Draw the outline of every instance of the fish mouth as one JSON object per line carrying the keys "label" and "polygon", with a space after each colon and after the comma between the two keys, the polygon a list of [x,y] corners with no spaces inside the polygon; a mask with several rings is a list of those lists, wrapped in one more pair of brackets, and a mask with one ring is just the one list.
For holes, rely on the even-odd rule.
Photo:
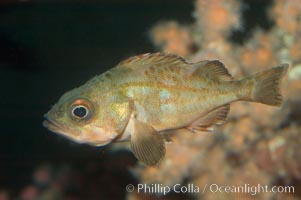
{"label": "fish mouth", "polygon": [[43,122],[43,126],[53,132],[57,133],[64,134],[64,133],[66,129],[61,125],[55,121],[49,118],[47,114],[44,115],[45,120]]}
{"label": "fish mouth", "polygon": [[43,122],[43,126],[49,130],[53,132],[61,135],[71,140],[73,140],[78,143],[84,143],[80,140],[81,139],[76,136],[78,136],[77,132],[76,134],[70,130],[66,127],[60,124],[54,120],[50,118],[46,113],[44,116],[45,120]]}

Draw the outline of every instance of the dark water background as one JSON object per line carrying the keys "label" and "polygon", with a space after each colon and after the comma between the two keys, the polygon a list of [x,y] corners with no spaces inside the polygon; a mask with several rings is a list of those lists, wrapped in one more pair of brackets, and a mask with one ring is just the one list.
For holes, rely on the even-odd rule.
{"label": "dark water background", "polygon": [[[0,187],[17,189],[31,181],[31,174],[35,167],[44,163],[56,164],[61,163],[67,163],[73,166],[79,166],[94,160],[100,162],[103,167],[99,169],[100,176],[105,177],[99,184],[107,184],[108,179],[116,184],[116,180],[124,179],[125,184],[131,177],[127,171],[127,167],[135,164],[135,160],[131,154],[124,152],[114,154],[109,152],[107,148],[98,148],[76,144],[60,136],[51,133],[42,126],[43,116],[64,92],[82,84],[90,78],[111,68],[123,59],[136,54],[156,51],[149,40],[148,31],[154,24],[161,20],[175,20],[183,24],[188,24],[192,22],[193,0],[168,0],[161,1],[149,0],[145,1],[121,0],[83,1],[46,1],[34,2],[28,1],[18,2],[0,1],[0,125]],[[230,39],[241,44],[244,38],[249,35],[248,26],[254,26],[250,13],[243,18],[249,21],[243,32],[234,32]],[[270,23],[259,19],[263,26],[268,28]],[[261,18],[259,10],[257,17]],[[117,192],[113,189],[112,194]],[[123,186],[120,190],[124,190]]]}
{"label": "dark water background", "polygon": [[[193,1],[127,1],[119,0],[111,1],[107,0],[95,2],[53,2],[49,1],[39,2],[0,2],[0,128],[0,187],[11,188],[18,188],[30,181],[32,172],[36,165],[47,163],[69,163],[76,165],[93,160],[100,160],[105,163],[114,163],[116,159],[120,161],[124,156],[132,158],[131,154],[119,154],[115,156],[109,155],[106,148],[97,148],[86,145],[78,145],[66,139],[51,133],[42,126],[43,116],[64,92],[82,84],[92,77],[105,71],[115,65],[121,60],[135,54],[155,51],[148,37],[148,30],[159,20],[175,19],[183,23],[192,23],[191,13],[193,9]],[[126,175],[126,164],[123,175],[119,174],[119,178]],[[114,173],[114,170],[108,170],[107,173]]]}

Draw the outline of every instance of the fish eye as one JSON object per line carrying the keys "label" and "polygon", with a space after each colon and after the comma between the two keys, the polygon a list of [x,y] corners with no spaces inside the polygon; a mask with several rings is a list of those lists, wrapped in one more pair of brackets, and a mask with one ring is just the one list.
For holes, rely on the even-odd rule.
{"label": "fish eye", "polygon": [[69,114],[72,120],[77,121],[87,120],[90,119],[93,113],[93,109],[92,104],[91,102],[85,99],[77,99],[73,101],[70,107],[70,109]]}
{"label": "fish eye", "polygon": [[74,107],[72,111],[72,114],[76,117],[80,118],[84,118],[88,113],[88,111],[86,107],[81,105]]}

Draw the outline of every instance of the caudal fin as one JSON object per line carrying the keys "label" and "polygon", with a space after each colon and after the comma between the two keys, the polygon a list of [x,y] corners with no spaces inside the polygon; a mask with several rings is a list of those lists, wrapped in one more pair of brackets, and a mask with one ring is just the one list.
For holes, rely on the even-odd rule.
{"label": "caudal fin", "polygon": [[282,103],[282,96],[280,93],[280,83],[282,78],[285,74],[286,73],[289,66],[288,64],[283,64],[281,65],[273,68],[256,74],[254,76],[255,81],[253,90],[252,95],[252,100],[256,102],[261,102],[259,103],[267,104],[273,106],[280,106]]}

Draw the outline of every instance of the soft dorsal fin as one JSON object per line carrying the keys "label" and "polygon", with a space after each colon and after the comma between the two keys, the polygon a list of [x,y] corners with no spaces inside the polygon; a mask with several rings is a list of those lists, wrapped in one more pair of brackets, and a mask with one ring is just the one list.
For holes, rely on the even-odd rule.
{"label": "soft dorsal fin", "polygon": [[151,65],[159,65],[163,66],[168,65],[168,66],[177,65],[181,65],[185,64],[188,65],[189,63],[185,61],[185,59],[179,56],[173,54],[169,54],[163,53],[157,52],[159,53],[151,53],[143,54],[132,57],[120,62],[117,66],[120,67],[127,67],[132,69],[136,69],[141,66],[148,67]]}
{"label": "soft dorsal fin", "polygon": [[206,132],[210,132],[214,130],[214,126],[217,125],[223,124],[225,122],[230,109],[230,105],[229,104],[225,104],[211,111],[205,115],[196,120],[188,126],[186,128],[192,132],[202,132],[200,131]]}
{"label": "soft dorsal fin", "polygon": [[213,60],[209,61],[209,60],[207,61],[203,61],[193,64],[193,65],[195,69],[192,74],[201,76],[208,77],[212,80],[225,81],[229,81],[233,80],[233,78],[231,74],[228,71],[223,63],[218,60]]}

